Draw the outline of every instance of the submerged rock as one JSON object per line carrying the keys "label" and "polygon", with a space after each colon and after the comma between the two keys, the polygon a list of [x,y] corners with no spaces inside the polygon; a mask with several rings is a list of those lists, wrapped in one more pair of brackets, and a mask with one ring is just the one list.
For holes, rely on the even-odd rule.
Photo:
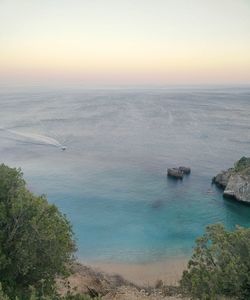
{"label": "submerged rock", "polygon": [[218,186],[224,189],[224,194],[223,192],[224,197],[229,197],[234,199],[238,201],[250,203],[250,158],[242,157],[237,163],[236,161],[234,168],[231,168],[226,171],[223,171],[215,176],[212,181],[214,183]]}

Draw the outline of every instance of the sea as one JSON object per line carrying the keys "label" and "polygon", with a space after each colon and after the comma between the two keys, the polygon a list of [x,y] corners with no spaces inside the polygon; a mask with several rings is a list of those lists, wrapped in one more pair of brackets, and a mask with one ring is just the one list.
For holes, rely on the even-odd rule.
{"label": "sea", "polygon": [[[135,263],[154,262],[170,258],[187,257],[191,255],[197,237],[203,234],[207,225],[221,223],[231,230],[237,225],[250,227],[250,207],[234,201],[223,199],[222,191],[211,184],[212,177],[222,170],[233,166],[235,162],[243,156],[250,156],[250,87],[245,86],[209,87],[177,87],[141,88],[128,87],[124,88],[44,87],[0,87],[0,162],[10,166],[21,168],[29,189],[36,194],[45,194],[49,202],[56,204],[72,223],[78,249],[77,258],[85,261]],[[191,174],[182,180],[174,180],[167,177],[167,167],[191,166]]]}

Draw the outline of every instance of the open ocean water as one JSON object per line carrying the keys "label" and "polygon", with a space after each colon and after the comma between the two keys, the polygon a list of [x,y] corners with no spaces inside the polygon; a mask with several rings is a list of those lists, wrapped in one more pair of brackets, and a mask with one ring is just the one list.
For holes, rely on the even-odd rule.
{"label": "open ocean water", "polygon": [[[50,89],[28,88],[13,89],[1,88],[0,93],[0,161],[14,167],[21,167],[29,187],[34,193],[47,195],[49,202],[54,203],[66,214],[72,223],[78,246],[78,258],[87,261],[141,262],[150,262],[172,257],[183,257],[191,253],[195,238],[203,233],[206,225],[218,222],[224,223],[228,228],[232,228],[237,224],[250,227],[250,206],[223,199],[221,191],[211,185],[211,178],[221,170],[229,168],[243,155],[250,156],[250,88],[229,88],[111,89]],[[193,172],[181,182],[167,179],[166,168],[180,165],[190,166]],[[67,146],[66,152],[61,150],[61,146]]]}

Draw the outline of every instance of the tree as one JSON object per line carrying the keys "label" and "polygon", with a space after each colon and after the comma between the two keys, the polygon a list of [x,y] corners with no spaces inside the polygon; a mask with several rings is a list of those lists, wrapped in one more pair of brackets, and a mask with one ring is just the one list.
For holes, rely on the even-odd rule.
{"label": "tree", "polygon": [[2,286],[0,282],[0,300],[10,300],[8,296],[5,295],[2,289]]}
{"label": "tree", "polygon": [[207,227],[204,235],[197,239],[193,255],[188,264],[188,270],[184,272],[181,281],[181,286],[185,293],[190,294],[193,298],[204,299],[218,299],[219,296],[232,297],[239,299],[250,299],[250,229],[238,227],[233,231],[227,231],[221,224],[216,224]]}
{"label": "tree", "polygon": [[75,244],[71,225],[64,215],[60,213],[56,206],[49,204],[44,196],[36,196],[27,189],[22,173],[20,169],[10,168],[3,164],[0,167],[0,281],[2,285],[3,292],[12,299],[17,296],[21,299],[26,299],[29,294],[30,286],[34,287],[38,294],[50,295],[54,289],[56,276],[62,276],[67,275],[69,265],[74,259]]}

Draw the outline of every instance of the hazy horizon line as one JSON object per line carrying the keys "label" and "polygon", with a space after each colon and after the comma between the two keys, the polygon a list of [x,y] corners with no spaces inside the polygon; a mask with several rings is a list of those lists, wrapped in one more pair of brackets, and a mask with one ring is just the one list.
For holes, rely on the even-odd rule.
{"label": "hazy horizon line", "polygon": [[0,88],[37,88],[60,89],[84,89],[88,90],[103,89],[154,89],[188,89],[193,88],[202,89],[200,88],[209,89],[219,89],[223,88],[225,89],[240,88],[244,89],[246,88],[250,88],[250,83],[201,83],[193,84],[185,83],[187,84],[182,83],[178,84],[96,84],[70,83],[41,83],[43,82],[37,83],[14,83],[8,82],[10,83],[4,83],[0,81]]}

